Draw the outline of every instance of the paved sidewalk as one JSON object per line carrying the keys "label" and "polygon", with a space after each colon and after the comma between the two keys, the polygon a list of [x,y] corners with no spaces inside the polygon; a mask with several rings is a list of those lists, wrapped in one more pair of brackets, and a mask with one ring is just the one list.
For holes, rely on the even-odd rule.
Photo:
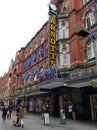
{"label": "paved sidewalk", "polygon": [[[97,130],[97,123],[95,122],[80,121],[66,120],[66,124],[61,124],[60,122],[60,118],[56,118],[52,117],[48,118],[50,119],[50,123],[49,125],[45,125],[44,122],[44,120],[41,120],[41,119],[40,115],[36,114],[28,113],[23,120],[24,120],[24,128],[18,127],[13,126],[12,120],[7,120],[6,123],[2,123],[2,118],[0,115],[0,130],[19,130],[17,129],[22,130]],[[15,113],[14,111],[12,114],[12,118],[15,114]]]}
{"label": "paved sidewalk", "polygon": [[[49,120],[50,118],[50,123],[48,127],[59,127],[60,129],[61,130],[61,128],[64,128],[66,130],[97,130],[97,122],[85,121],[78,121],[70,120],[66,120],[66,124],[61,124],[60,122],[60,118],[58,118],[50,117]],[[29,118],[32,120],[36,120],[40,122],[42,122],[40,123],[44,125],[44,121],[42,119],[41,121],[40,115],[31,114],[27,114],[26,117],[26,119]]]}

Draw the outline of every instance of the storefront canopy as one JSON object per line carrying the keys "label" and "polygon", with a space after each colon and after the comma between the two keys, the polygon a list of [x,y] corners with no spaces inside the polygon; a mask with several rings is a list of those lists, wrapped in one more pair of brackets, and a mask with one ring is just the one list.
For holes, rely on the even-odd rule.
{"label": "storefront canopy", "polygon": [[32,96],[44,94],[47,94],[47,92],[43,92],[39,90],[35,91],[29,93],[27,93],[26,92],[27,96]]}
{"label": "storefront canopy", "polygon": [[59,78],[55,79],[41,83],[40,82],[38,86],[40,90],[50,90],[56,88],[65,86],[64,87],[68,84],[65,84],[64,82],[64,78]]}
{"label": "storefront canopy", "polygon": [[79,88],[91,86],[90,82],[88,81],[85,82],[73,83],[67,85],[67,87],[72,87]]}

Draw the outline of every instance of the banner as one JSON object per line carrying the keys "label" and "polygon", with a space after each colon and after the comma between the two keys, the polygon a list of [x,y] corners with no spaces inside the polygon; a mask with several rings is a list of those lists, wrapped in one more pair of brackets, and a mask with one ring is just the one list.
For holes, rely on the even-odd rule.
{"label": "banner", "polygon": [[33,79],[36,80],[36,76],[38,72],[34,67],[33,72]]}
{"label": "banner", "polygon": [[34,53],[34,63],[38,62],[37,61],[37,50],[35,50]]}
{"label": "banner", "polygon": [[24,71],[26,71],[26,64],[27,64],[25,59],[24,62]]}
{"label": "banner", "polygon": [[96,15],[97,13],[97,0],[94,0],[95,7]]}
{"label": "banner", "polygon": [[31,67],[32,63],[32,55],[30,55],[29,57],[28,55],[27,64],[28,62],[28,67]]}
{"label": "banner", "polygon": [[29,79],[30,75],[30,73],[28,72],[26,72],[26,81]]}
{"label": "banner", "polygon": [[40,48],[40,57],[43,58],[44,58],[44,44],[42,44]]}
{"label": "banner", "polygon": [[22,84],[24,84],[25,80],[25,76],[23,74],[22,76]]}
{"label": "banner", "polygon": [[95,38],[97,38],[97,33],[95,32],[91,32],[91,35]]}

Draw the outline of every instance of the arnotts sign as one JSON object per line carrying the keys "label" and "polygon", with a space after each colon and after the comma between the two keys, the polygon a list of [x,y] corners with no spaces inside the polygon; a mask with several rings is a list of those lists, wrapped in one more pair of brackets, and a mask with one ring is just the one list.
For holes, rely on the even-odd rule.
{"label": "arnotts sign", "polygon": [[50,23],[50,66],[54,66],[56,63],[56,23],[54,15],[52,18],[51,16]]}

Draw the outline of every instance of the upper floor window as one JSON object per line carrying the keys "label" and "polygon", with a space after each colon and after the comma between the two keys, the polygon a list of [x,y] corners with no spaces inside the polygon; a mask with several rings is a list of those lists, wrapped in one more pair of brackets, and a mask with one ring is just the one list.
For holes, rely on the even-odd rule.
{"label": "upper floor window", "polygon": [[30,45],[29,49],[30,55],[32,53],[32,49]]}
{"label": "upper floor window", "polygon": [[56,30],[56,40],[58,40],[59,35],[58,34],[58,30]]}
{"label": "upper floor window", "polygon": [[89,1],[91,0],[83,0],[83,4],[85,4]]}
{"label": "upper floor window", "polygon": [[40,58],[43,59],[44,57],[44,44],[41,44],[40,49]]}
{"label": "upper floor window", "polygon": [[41,41],[41,45],[44,41],[44,37],[45,36],[41,35],[40,39]]}
{"label": "upper floor window", "polygon": [[68,28],[68,22],[64,20],[62,22],[62,38],[68,38],[68,31],[69,33]]}
{"label": "upper floor window", "polygon": [[37,50],[34,50],[34,55],[33,60],[35,65],[37,62]]}
{"label": "upper floor window", "polygon": [[25,58],[23,65],[24,63],[24,71],[26,71],[27,66],[27,62]]}
{"label": "upper floor window", "polygon": [[65,13],[63,14],[67,15],[66,7],[63,7],[63,9],[62,13]]}
{"label": "upper floor window", "polygon": [[92,11],[90,11],[86,13],[85,17],[86,21],[86,24],[87,28],[88,28],[95,24],[95,19],[94,15]]}
{"label": "upper floor window", "polygon": [[27,63],[28,67],[31,67],[32,63],[32,55],[29,55],[27,59]]}
{"label": "upper floor window", "polygon": [[64,20],[60,20],[59,19],[58,24],[56,35],[56,39],[64,38],[68,38],[69,34],[68,23],[68,21]]}
{"label": "upper floor window", "polygon": [[34,43],[35,49],[36,49],[38,45],[36,41]]}
{"label": "upper floor window", "polygon": [[64,44],[62,49],[63,55],[63,65],[65,65],[65,67],[69,67],[69,48],[68,44]]}
{"label": "upper floor window", "polygon": [[29,56],[28,55],[27,50],[25,53],[25,57]]}
{"label": "upper floor window", "polygon": [[89,40],[87,44],[87,54],[88,60],[89,60],[95,57],[94,49],[94,45],[95,43],[93,41]]}

